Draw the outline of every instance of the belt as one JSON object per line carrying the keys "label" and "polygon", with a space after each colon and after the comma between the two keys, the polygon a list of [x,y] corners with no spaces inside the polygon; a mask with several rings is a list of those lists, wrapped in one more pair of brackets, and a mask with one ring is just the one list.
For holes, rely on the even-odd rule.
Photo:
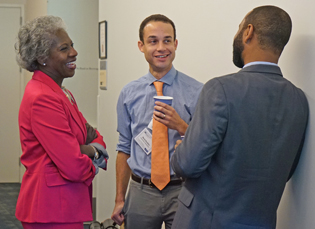
{"label": "belt", "polygon": [[[132,179],[133,180],[139,183],[146,184],[144,185],[149,185],[151,187],[157,187],[152,183],[151,179],[142,178],[132,173],[131,177]],[[167,185],[167,186],[180,185],[183,183],[183,179],[177,178],[179,179],[175,179],[171,180],[170,181]]]}

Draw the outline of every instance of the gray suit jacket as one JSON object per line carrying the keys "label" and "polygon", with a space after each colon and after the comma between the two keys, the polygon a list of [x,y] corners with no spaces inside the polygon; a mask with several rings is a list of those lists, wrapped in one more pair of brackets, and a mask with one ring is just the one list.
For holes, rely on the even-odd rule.
{"label": "gray suit jacket", "polygon": [[297,164],[303,144],[308,117],[308,105],[304,93],[283,77],[279,67],[267,65],[254,65],[245,68],[234,74],[212,79],[206,83],[201,93],[195,113],[186,133],[184,140],[177,148],[171,160],[172,167],[177,175],[186,178],[185,184],[179,196],[179,207],[174,220],[172,228],[179,229],[189,228],[218,229],[267,229],[275,228],[276,222],[276,211],[287,181],[292,174]]}

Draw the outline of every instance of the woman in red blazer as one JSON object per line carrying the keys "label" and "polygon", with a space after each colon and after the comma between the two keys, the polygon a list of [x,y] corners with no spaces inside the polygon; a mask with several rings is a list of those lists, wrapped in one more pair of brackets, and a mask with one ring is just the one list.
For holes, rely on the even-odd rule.
{"label": "woman in red blazer", "polygon": [[18,36],[18,41],[16,45],[17,53],[17,60],[20,66],[34,73],[32,78],[26,87],[19,113],[19,125],[22,150],[21,162],[27,168],[23,178],[16,208],[16,217],[21,221],[24,228],[46,228],[70,229],[83,228],[83,222],[92,220],[92,181],[99,167],[105,168],[108,156],[103,138],[96,130],[89,125],[79,110],[71,93],[62,86],[63,79],[73,76],[75,72],[77,51],[73,47],[73,43],[66,32],[62,18],[51,16],[45,16],[37,18],[21,27]]}

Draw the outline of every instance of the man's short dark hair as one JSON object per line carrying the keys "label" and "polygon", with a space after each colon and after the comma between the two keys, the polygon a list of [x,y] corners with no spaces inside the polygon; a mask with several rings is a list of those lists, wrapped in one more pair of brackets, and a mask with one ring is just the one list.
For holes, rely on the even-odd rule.
{"label": "man's short dark hair", "polygon": [[163,15],[159,14],[154,14],[144,19],[141,24],[139,30],[139,37],[142,42],[144,42],[143,36],[143,32],[144,28],[149,22],[153,21],[157,22],[158,21],[170,24],[173,28],[174,32],[174,41],[176,38],[176,32],[175,25],[172,20],[171,20],[167,17]]}
{"label": "man's short dark hair", "polygon": [[266,6],[261,6],[254,9],[246,16],[244,25],[243,30],[250,24],[252,24],[254,28],[254,31],[257,35],[260,46],[263,49],[271,49],[276,54],[280,55],[289,40],[291,34],[292,26],[291,18],[285,11],[280,8],[273,6],[268,5]]}

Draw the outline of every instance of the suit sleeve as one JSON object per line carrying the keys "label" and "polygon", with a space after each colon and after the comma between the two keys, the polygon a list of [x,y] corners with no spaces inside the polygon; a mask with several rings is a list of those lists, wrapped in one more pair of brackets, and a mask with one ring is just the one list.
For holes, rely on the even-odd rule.
{"label": "suit sleeve", "polygon": [[297,154],[293,162],[293,164],[290,171],[287,181],[289,181],[293,175],[297,167],[298,163],[300,159],[301,153],[303,149],[305,138],[305,136],[306,132],[305,131],[299,147]]}
{"label": "suit sleeve", "polygon": [[74,182],[85,182],[88,186],[91,182],[95,175],[95,169],[90,158],[86,155],[81,154],[80,145],[76,137],[70,128],[68,118],[66,114],[63,102],[56,96],[47,94],[42,94],[34,100],[31,111],[31,123],[33,132],[42,146],[58,169],[62,177],[67,180]]}
{"label": "suit sleeve", "polygon": [[186,132],[185,137],[180,145],[176,149],[171,159],[171,164],[174,171],[178,176],[186,178],[197,178],[206,170],[224,138],[228,122],[228,112],[226,98],[222,85],[216,78],[208,82],[203,88],[201,92],[193,118]]}
{"label": "suit sleeve", "polygon": [[300,145],[296,156],[290,171],[287,181],[289,181],[293,175],[297,167],[303,148],[306,136],[307,127],[309,122],[309,107],[307,99],[305,96],[305,95],[300,89],[301,93],[301,101],[305,101],[300,103],[304,105],[303,107],[305,111],[306,117],[305,129],[304,132]]}

